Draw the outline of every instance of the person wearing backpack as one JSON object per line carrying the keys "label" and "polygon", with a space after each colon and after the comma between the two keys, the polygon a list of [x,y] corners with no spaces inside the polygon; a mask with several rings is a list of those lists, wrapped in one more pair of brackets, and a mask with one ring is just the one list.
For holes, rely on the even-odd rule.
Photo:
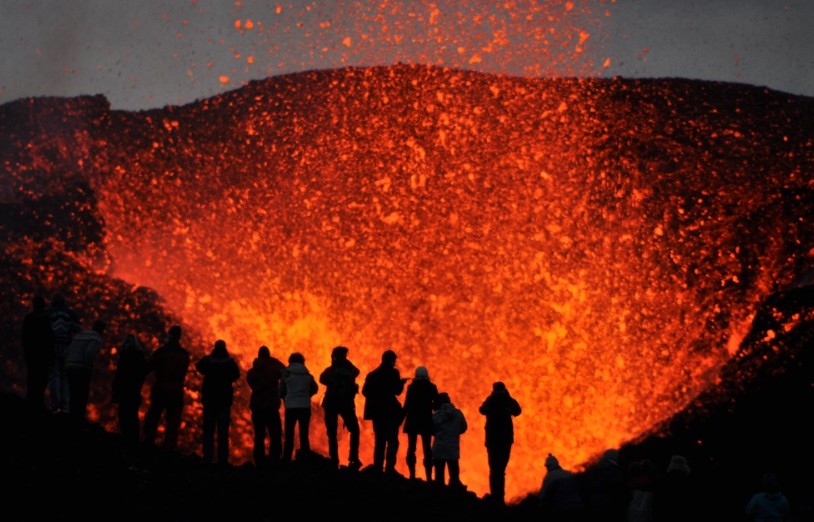
{"label": "person wearing backpack", "polygon": [[331,462],[334,466],[339,466],[338,445],[338,418],[342,418],[344,426],[350,432],[350,443],[348,467],[353,470],[358,470],[362,465],[359,456],[360,429],[355,404],[355,398],[359,389],[356,379],[361,372],[347,357],[349,351],[347,347],[337,346],[331,351],[331,365],[323,370],[318,381],[327,388],[322,403],[324,414],[324,419],[329,445],[329,455]]}

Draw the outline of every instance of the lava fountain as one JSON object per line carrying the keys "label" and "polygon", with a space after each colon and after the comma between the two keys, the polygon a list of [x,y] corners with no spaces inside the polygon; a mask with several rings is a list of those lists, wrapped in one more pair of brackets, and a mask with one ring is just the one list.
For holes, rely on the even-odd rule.
{"label": "lava fountain", "polygon": [[[59,288],[86,277],[102,286],[152,289],[194,332],[189,339],[196,358],[222,337],[246,371],[261,343],[282,359],[299,350],[315,374],[328,365],[331,348],[342,343],[365,374],[376,366],[384,349],[395,349],[405,377],[421,364],[464,412],[471,426],[462,441],[462,479],[475,493],[486,493],[488,472],[479,406],[496,380],[504,381],[522,405],[506,488],[510,499],[538,489],[544,470],[541,455],[554,452],[567,467],[578,468],[602,451],[647,433],[716,381],[720,367],[735,353],[761,300],[799,277],[812,253],[812,172],[811,100],[744,86],[673,80],[658,81],[527,79],[424,66],[393,66],[312,72],[276,77],[191,105],[137,113],[110,111],[103,98],[25,100],[3,108],[0,122],[9,143],[2,151],[4,217],[25,217],[21,231],[3,237],[16,282]],[[250,459],[251,441],[246,404],[239,400],[235,409],[235,458]],[[198,451],[197,379],[190,374],[186,450]],[[86,297],[88,311],[113,310],[123,304],[114,291]],[[311,436],[315,450],[327,452],[317,395]],[[131,328],[148,321],[137,313],[148,294],[125,310]],[[50,195],[60,186],[79,186],[80,201]],[[362,459],[370,463],[372,432],[363,421]],[[108,404],[99,400],[90,417],[109,420]],[[38,221],[46,233],[31,233]]]}
{"label": "lava fountain", "polygon": [[[299,350],[314,374],[329,364],[330,348],[343,343],[364,375],[376,366],[384,349],[395,349],[405,377],[421,364],[467,416],[471,428],[462,440],[462,480],[479,495],[489,488],[482,419],[477,410],[496,380],[504,381],[523,407],[508,473],[507,494],[514,497],[537,489],[545,470],[540,455],[555,453],[566,467],[576,468],[606,448],[634,438],[677,411],[716,379],[718,369],[736,351],[760,299],[794,279],[795,262],[810,250],[811,138],[790,114],[788,97],[741,86],[680,82],[523,79],[425,66],[393,66],[313,72],[276,77],[189,106],[139,113],[108,112],[99,117],[92,138],[79,136],[97,159],[88,167],[106,229],[104,245],[114,277],[153,289],[209,343],[223,337],[246,370],[262,343],[281,359]],[[363,421],[362,460],[372,459],[372,432]],[[315,449],[326,444],[319,424],[312,429]],[[243,436],[242,451],[248,456],[250,438]]]}

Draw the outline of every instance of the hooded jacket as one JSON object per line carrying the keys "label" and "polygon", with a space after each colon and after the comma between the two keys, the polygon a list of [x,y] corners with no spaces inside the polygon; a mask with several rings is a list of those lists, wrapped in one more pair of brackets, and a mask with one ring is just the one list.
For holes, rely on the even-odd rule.
{"label": "hooded jacket", "polygon": [[503,388],[494,390],[487,398],[479,408],[479,412],[486,416],[485,429],[485,447],[498,447],[512,444],[514,440],[514,433],[512,417],[520,415],[522,410],[517,400],[512,397],[507,389]]}
{"label": "hooded jacket", "polygon": [[252,391],[249,404],[252,412],[275,411],[279,409],[281,402],[279,388],[280,379],[285,366],[279,359],[270,356],[268,357],[258,357],[254,359],[252,367],[247,371],[247,382]]}
{"label": "hooded jacket", "polygon": [[317,393],[318,389],[318,385],[314,377],[303,363],[293,362],[284,370],[282,379],[281,392],[284,390],[283,397],[286,409],[295,408],[311,408],[311,397]]}
{"label": "hooded jacket", "polygon": [[458,460],[460,457],[460,435],[466,432],[468,426],[466,420],[462,411],[454,406],[450,401],[441,405],[434,414],[432,419],[433,423],[433,432],[432,455],[434,459],[451,460]]}
{"label": "hooded jacket", "polygon": [[235,360],[224,350],[216,349],[212,353],[200,359],[196,365],[196,369],[203,375],[202,392],[202,402],[205,407],[225,408],[231,407],[233,400],[233,384],[240,376],[240,369]]}

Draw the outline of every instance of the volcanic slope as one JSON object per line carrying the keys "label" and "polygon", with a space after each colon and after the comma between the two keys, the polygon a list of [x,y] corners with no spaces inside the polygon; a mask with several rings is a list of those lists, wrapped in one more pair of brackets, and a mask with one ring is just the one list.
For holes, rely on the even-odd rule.
{"label": "volcanic slope", "polygon": [[[122,338],[146,313],[145,342],[156,347],[169,320],[184,322],[195,357],[205,353],[216,336],[225,338],[246,369],[260,344],[279,343],[281,355],[300,350],[315,369],[327,363],[330,346],[348,344],[364,373],[375,366],[384,347],[396,347],[405,376],[421,363],[467,414],[471,430],[462,442],[462,479],[480,495],[488,488],[482,419],[476,410],[495,380],[503,380],[523,405],[509,475],[509,496],[517,500],[538,487],[544,471],[540,455],[552,451],[569,467],[578,468],[605,449],[649,434],[718,382],[739,351],[764,300],[788,289],[806,272],[812,246],[812,100],[749,86],[681,80],[530,80],[416,66],[308,72],[270,79],[185,106],[137,113],[110,111],[105,98],[27,99],[0,106],[4,262],[3,283],[14,298],[3,302],[11,348],[3,353],[9,387],[19,391],[23,383],[16,329],[32,293],[67,292],[87,319],[101,312],[111,317],[110,339]],[[114,358],[110,345],[103,354],[92,417],[109,426],[114,415],[105,394]],[[192,373],[185,450],[197,449],[199,417],[197,377]],[[247,409],[237,410],[233,442],[240,458],[249,459],[250,435]],[[324,432],[315,415],[314,448],[325,449]],[[364,445],[373,438],[365,422]]]}

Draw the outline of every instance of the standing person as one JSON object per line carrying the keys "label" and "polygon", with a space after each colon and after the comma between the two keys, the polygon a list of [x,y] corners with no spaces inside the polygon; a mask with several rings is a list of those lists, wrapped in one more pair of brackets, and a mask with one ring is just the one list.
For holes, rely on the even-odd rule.
{"label": "standing person", "polygon": [[349,348],[342,346],[336,346],[331,353],[331,365],[323,370],[319,377],[319,383],[325,386],[326,390],[322,404],[324,412],[324,421],[328,438],[329,456],[333,467],[339,466],[338,445],[338,420],[341,416],[344,425],[350,435],[348,467],[353,470],[358,470],[362,464],[359,458],[360,429],[355,404],[355,398],[359,390],[356,380],[361,371],[347,358]]}
{"label": "standing person", "polygon": [[177,440],[182,418],[185,394],[184,385],[190,362],[190,353],[180,345],[182,330],[180,326],[174,325],[169,330],[165,344],[154,351],[148,360],[147,371],[155,374],[150,396],[150,405],[144,420],[144,439],[147,444],[154,444],[158,427],[163,414],[165,423],[165,428],[163,445],[165,449],[174,450],[177,446]]}
{"label": "standing person", "polygon": [[283,460],[286,464],[291,462],[294,448],[294,441],[295,427],[299,425],[299,445],[298,458],[307,458],[310,453],[310,444],[309,435],[311,411],[311,399],[318,391],[318,385],[315,379],[305,365],[305,358],[301,353],[295,352],[288,357],[289,364],[282,373],[281,392],[285,407],[285,439],[283,455]]}
{"label": "standing person", "polygon": [[790,504],[786,497],[782,492],[776,475],[772,472],[766,472],[762,478],[762,491],[758,492],[751,496],[747,503],[745,510],[745,514],[748,520],[756,522],[781,522],[787,520],[791,514],[791,509]]}
{"label": "standing person", "polygon": [[579,480],[573,472],[562,467],[555,456],[549,453],[545,461],[547,471],[542,483],[542,487],[538,494],[542,508],[544,519],[556,522],[581,522],[584,518],[584,505],[581,495]]}
{"label": "standing person", "polygon": [[448,469],[450,486],[458,488],[465,488],[460,479],[460,469],[459,465],[460,453],[460,437],[468,428],[467,422],[462,411],[454,406],[447,392],[441,392],[438,401],[439,406],[433,417],[433,428],[434,438],[432,446],[432,453],[435,471],[435,482],[443,485],[445,481],[445,469]]}
{"label": "standing person", "polygon": [[231,421],[231,410],[234,395],[233,384],[240,376],[240,369],[234,358],[228,353],[226,342],[219,338],[215,343],[211,353],[201,358],[195,365],[197,371],[203,375],[201,399],[203,406],[203,460],[207,463],[212,463],[215,455],[215,439],[217,435],[217,463],[221,465],[228,465],[229,451],[229,429]]}
{"label": "standing person", "polygon": [[432,420],[433,412],[438,408],[438,390],[436,385],[431,382],[427,368],[423,366],[417,366],[414,379],[407,387],[404,405],[405,417],[403,431],[407,434],[408,442],[406,459],[410,479],[416,479],[417,449],[417,443],[421,438],[423,463],[426,481],[430,482],[432,478],[432,437],[433,429]]}
{"label": "standing person", "polygon": [[665,474],[656,485],[654,493],[654,513],[653,520],[660,522],[681,522],[689,520],[697,520],[703,518],[704,512],[696,507],[705,504],[695,489],[691,480],[689,463],[684,456],[676,454],[672,455]]}
{"label": "standing person", "polygon": [[[277,358],[271,356],[269,348],[261,345],[251,367],[247,373],[247,381],[251,391],[250,402],[251,418],[254,434],[253,457],[255,466],[259,468],[268,465],[275,466],[279,464],[282,452],[282,423],[280,413],[281,400],[279,386],[282,373],[285,368],[285,364]],[[266,454],[266,439],[267,435],[269,440],[269,450]]]}
{"label": "standing person", "polygon": [[78,421],[84,421],[87,415],[88,401],[90,394],[90,380],[93,374],[93,366],[96,362],[96,357],[102,347],[103,340],[102,336],[108,324],[97,318],[90,330],[85,330],[76,334],[65,352],[65,373],[68,378],[68,394],[70,399],[69,410],[71,415]]}
{"label": "standing person", "polygon": [[650,459],[644,459],[630,463],[628,469],[630,496],[628,505],[626,522],[654,522],[654,489],[657,482],[656,469],[653,463]]}
{"label": "standing person", "polygon": [[75,334],[81,332],[81,326],[78,315],[69,307],[63,294],[57,293],[53,296],[51,305],[48,312],[51,320],[51,325],[54,336],[54,358],[49,374],[49,388],[51,408],[52,413],[69,413],[69,387],[65,369],[65,358],[68,347]]}
{"label": "standing person", "polygon": [[54,361],[54,334],[52,329],[51,320],[47,310],[45,298],[41,295],[34,295],[32,302],[32,309],[24,317],[21,330],[21,340],[26,368],[26,401],[32,411],[39,412],[44,409],[44,397],[48,382],[49,371]]}
{"label": "standing person", "polygon": [[118,405],[118,423],[120,433],[125,440],[132,443],[138,443],[140,436],[140,430],[139,411],[142,400],[142,389],[147,373],[147,361],[144,349],[141,343],[134,334],[128,333],[123,340],[119,350],[116,368],[111,387],[113,402]]}
{"label": "standing person", "polygon": [[485,428],[485,446],[487,450],[489,474],[490,498],[499,504],[505,504],[505,474],[514,440],[513,418],[521,414],[521,407],[517,400],[512,397],[503,382],[498,381],[493,384],[492,391],[479,408],[479,412],[486,417]]}
{"label": "standing person", "polygon": [[364,419],[373,421],[374,441],[373,467],[377,471],[384,471],[393,474],[397,473],[395,469],[399,444],[399,430],[403,417],[403,408],[397,397],[403,392],[407,379],[400,376],[400,371],[396,367],[397,354],[392,350],[386,350],[383,354],[379,366],[367,374],[362,389],[362,393],[366,399],[364,410]]}
{"label": "standing person", "polygon": [[96,320],[91,329],[83,331],[75,335],[65,353],[65,370],[69,385],[69,413],[76,421],[85,421],[87,413],[87,405],[89,400],[90,386],[94,365],[103,342],[103,334],[106,327],[105,320]]}
{"label": "standing person", "polygon": [[619,454],[618,450],[611,448],[604,451],[602,455],[594,465],[588,468],[580,476],[582,496],[584,500],[587,518],[592,521],[603,522],[622,522],[626,519],[629,493],[627,486],[625,474],[619,463]]}

